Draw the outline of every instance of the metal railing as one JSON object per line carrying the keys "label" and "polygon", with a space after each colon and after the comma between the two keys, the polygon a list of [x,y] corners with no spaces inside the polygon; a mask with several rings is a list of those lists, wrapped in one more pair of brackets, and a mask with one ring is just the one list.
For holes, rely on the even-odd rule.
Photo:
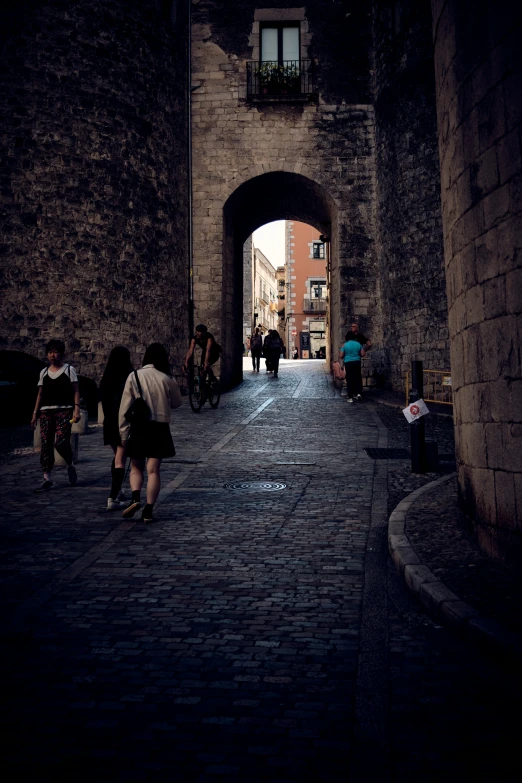
{"label": "metal railing", "polygon": [[314,63],[310,60],[288,60],[280,62],[271,61],[259,62],[247,62],[247,97],[273,96],[310,95],[315,92],[314,81]]}
{"label": "metal railing", "polygon": [[[429,402],[446,405],[453,405],[451,370],[427,370],[423,369],[423,398],[425,402]],[[405,393],[405,407],[409,406],[409,394],[411,375],[409,370],[406,374]]]}
{"label": "metal railing", "polygon": [[304,297],[303,302],[303,313],[314,312],[327,312],[327,300],[324,298],[316,298]]}

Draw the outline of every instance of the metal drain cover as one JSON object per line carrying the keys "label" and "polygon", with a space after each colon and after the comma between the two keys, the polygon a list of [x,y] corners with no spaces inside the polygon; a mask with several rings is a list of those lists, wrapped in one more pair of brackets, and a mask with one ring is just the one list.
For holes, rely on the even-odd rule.
{"label": "metal drain cover", "polygon": [[259,481],[255,482],[235,482],[224,485],[226,489],[234,490],[259,491],[276,491],[285,489],[287,485],[281,482]]}

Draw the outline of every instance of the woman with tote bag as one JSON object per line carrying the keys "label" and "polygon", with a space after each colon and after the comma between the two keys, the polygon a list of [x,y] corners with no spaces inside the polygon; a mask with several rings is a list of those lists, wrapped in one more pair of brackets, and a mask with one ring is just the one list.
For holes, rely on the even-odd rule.
{"label": "woman with tote bag", "polygon": [[[129,375],[125,385],[119,412],[119,428],[122,442],[126,447],[126,453],[131,459],[130,482],[132,497],[130,504],[122,512],[123,518],[131,518],[141,507],[141,491],[144,481],[145,463],[147,472],[146,502],[141,517],[142,522],[153,522],[153,508],[159,494],[161,485],[160,470],[162,459],[174,456],[175,450],[170,430],[170,411],[182,405],[182,398],[178,385],[171,375],[167,352],[161,343],[152,343],[146,350],[141,369]],[[126,417],[133,404],[141,397],[148,407],[150,414],[150,420],[131,425]]]}

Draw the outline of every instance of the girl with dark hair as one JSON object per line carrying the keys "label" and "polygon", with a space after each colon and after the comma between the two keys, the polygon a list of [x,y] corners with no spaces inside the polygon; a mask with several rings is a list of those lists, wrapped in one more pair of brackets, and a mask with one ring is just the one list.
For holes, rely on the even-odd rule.
{"label": "girl with dark hair", "polygon": [[[146,350],[143,361],[143,367],[129,376],[126,382],[119,410],[119,428],[122,444],[127,447],[127,453],[131,460],[130,483],[132,494],[131,502],[122,513],[123,518],[131,518],[141,507],[141,490],[143,485],[145,464],[147,469],[147,479],[146,502],[140,519],[144,522],[152,522],[154,504],[159,494],[161,484],[160,469],[162,459],[174,456],[175,450],[170,431],[170,411],[182,405],[181,394],[177,383],[171,376],[168,354],[163,345],[154,342]],[[136,432],[132,432],[125,416],[134,400],[141,396],[145,400],[150,412],[150,420]]]}
{"label": "girl with dark hair", "polygon": [[69,483],[74,487],[77,482],[77,474],[73,462],[73,456],[70,442],[71,436],[71,424],[79,421],[81,417],[78,378],[74,368],[64,362],[65,345],[61,340],[53,339],[48,342],[46,349],[48,367],[41,371],[38,383],[38,393],[31,421],[33,429],[40,418],[41,450],[40,460],[43,471],[43,481],[36,491],[46,492],[54,486],[52,479],[52,471],[54,464],[54,448],[62,456],[67,465]]}
{"label": "girl with dark hair", "polygon": [[122,506],[121,488],[124,480],[126,456],[125,449],[121,441],[118,418],[121,400],[125,384],[128,377],[133,371],[129,350],[123,346],[117,346],[111,351],[99,388],[101,402],[104,416],[103,429],[104,445],[109,445],[113,451],[114,457],[111,467],[111,474],[112,478],[110,494],[107,504],[107,510],[114,510]]}

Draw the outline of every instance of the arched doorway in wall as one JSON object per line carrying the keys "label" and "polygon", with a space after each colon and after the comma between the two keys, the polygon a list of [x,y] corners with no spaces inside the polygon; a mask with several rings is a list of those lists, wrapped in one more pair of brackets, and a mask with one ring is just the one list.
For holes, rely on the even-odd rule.
{"label": "arched doorway in wall", "polygon": [[230,196],[224,205],[223,242],[223,262],[222,345],[221,376],[223,387],[230,388],[242,380],[243,310],[243,246],[246,239],[259,227],[276,220],[292,220],[312,226],[328,240],[330,300],[329,320],[332,328],[336,329],[339,318],[338,295],[339,288],[337,259],[337,207],[323,186],[300,174],[278,171],[257,176],[241,184]]}
{"label": "arched doorway in wall", "polygon": [[264,338],[271,328],[276,330],[283,341],[287,357],[311,360],[326,360],[328,340],[328,283],[329,245],[325,237],[313,226],[294,220],[282,220],[263,225],[244,244],[243,291],[243,343],[248,346],[248,340],[254,328],[258,328]]}

